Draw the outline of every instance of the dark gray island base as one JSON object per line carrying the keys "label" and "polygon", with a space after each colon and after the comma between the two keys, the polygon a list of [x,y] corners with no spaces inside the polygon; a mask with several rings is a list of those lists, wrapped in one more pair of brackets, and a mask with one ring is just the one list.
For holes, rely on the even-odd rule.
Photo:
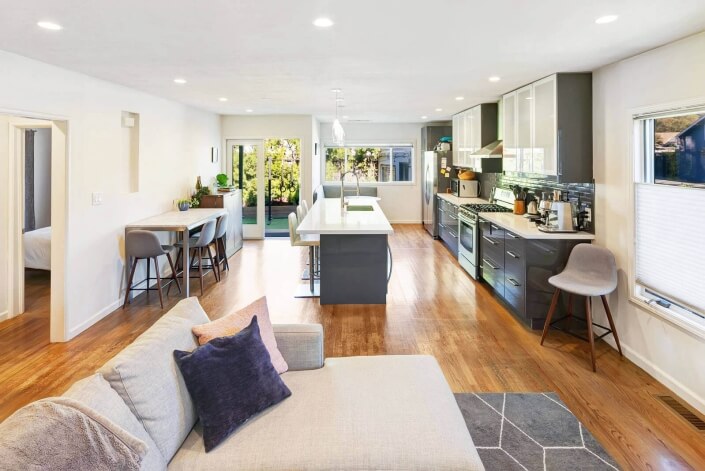
{"label": "dark gray island base", "polygon": [[387,234],[320,234],[320,261],[321,265],[320,300],[320,305],[335,304],[386,304],[388,265],[387,247],[388,239]]}

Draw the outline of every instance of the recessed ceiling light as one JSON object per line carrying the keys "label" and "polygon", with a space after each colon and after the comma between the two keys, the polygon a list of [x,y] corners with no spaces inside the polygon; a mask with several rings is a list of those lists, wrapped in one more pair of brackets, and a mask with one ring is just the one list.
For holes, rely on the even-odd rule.
{"label": "recessed ceiling light", "polygon": [[334,22],[329,18],[325,17],[321,17],[314,20],[313,24],[318,27],[322,28],[326,28],[330,27],[334,25]]}
{"label": "recessed ceiling light", "polygon": [[497,82],[501,80],[502,79],[498,76],[492,76],[487,79],[491,82]]}
{"label": "recessed ceiling light", "polygon": [[429,118],[428,117],[424,115],[425,116],[421,116],[421,119],[425,120],[425,119]]}
{"label": "recessed ceiling light", "polygon": [[618,15],[611,14],[613,15],[608,15],[602,16],[596,19],[594,23],[601,24],[607,24],[615,21],[618,19]]}
{"label": "recessed ceiling light", "polygon": [[63,29],[63,27],[59,24],[47,21],[40,21],[36,24],[41,28],[54,31],[58,31]]}
{"label": "recessed ceiling light", "polygon": [[345,119],[349,119],[349,116],[347,115],[343,115],[342,118]]}
{"label": "recessed ceiling light", "polygon": [[524,99],[528,100],[532,100],[533,98],[534,97],[528,96]]}
{"label": "recessed ceiling light", "polygon": [[182,85],[187,83],[187,80],[183,78],[176,78],[172,81],[174,81],[174,83]]}
{"label": "recessed ceiling light", "polygon": [[338,88],[334,88],[330,90],[331,92],[336,93],[341,93],[342,91],[342,89]]}
{"label": "recessed ceiling light", "polygon": [[436,108],[435,110],[436,112],[440,112],[444,110],[441,108]]}
{"label": "recessed ceiling light", "polygon": [[462,96],[457,96],[456,95],[455,100],[460,101],[464,100],[464,97]]}
{"label": "recessed ceiling light", "polygon": [[221,102],[227,102],[228,100],[228,98],[224,97],[220,97],[219,100]]}
{"label": "recessed ceiling light", "polygon": [[245,112],[248,113],[252,113],[253,111],[253,109],[246,109]]}

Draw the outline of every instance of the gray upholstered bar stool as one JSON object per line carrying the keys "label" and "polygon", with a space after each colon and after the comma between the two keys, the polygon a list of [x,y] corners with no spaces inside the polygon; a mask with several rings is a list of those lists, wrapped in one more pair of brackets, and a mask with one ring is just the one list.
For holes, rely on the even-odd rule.
{"label": "gray upholstered bar stool", "polygon": [[[607,249],[586,243],[575,245],[570,255],[565,268],[560,274],[550,277],[548,282],[556,288],[545,323],[540,343],[542,345],[551,325],[573,316],[572,311],[572,300],[573,294],[587,297],[585,302],[587,330],[591,353],[592,369],[596,372],[595,350],[594,343],[593,326],[605,329],[605,333],[597,337],[598,340],[612,333],[621,356],[622,352],[616,329],[607,300],[606,295],[614,291],[618,284],[616,262],[612,253]],[[600,296],[603,304],[610,327],[609,329],[592,321],[591,296]],[[568,315],[551,322],[552,317],[556,309],[561,291],[568,292]]]}
{"label": "gray upholstered bar stool", "polygon": [[[173,246],[166,245],[162,245],[154,232],[142,230],[135,230],[127,233],[125,242],[126,252],[126,256],[134,258],[128,279],[123,307],[123,310],[129,302],[129,295],[131,291],[146,291],[157,290],[159,294],[160,304],[163,310],[163,306],[162,284],[158,261],[158,257],[162,255],[166,255],[172,273],[170,283],[175,282],[180,293],[181,289],[176,275],[176,271],[169,250],[173,250]],[[147,260],[147,278],[133,286],[133,280],[138,261],[143,259]],[[150,261],[153,260],[156,274],[156,278],[150,277]],[[150,288],[150,281],[155,279],[157,282],[157,288]],[[137,286],[146,281],[147,288],[137,288]]]}
{"label": "gray upholstered bar stool", "polygon": [[[197,238],[196,237],[189,239],[190,258],[191,262],[188,270],[198,268],[198,276],[189,275],[189,278],[198,278],[200,283],[200,291],[203,296],[203,283],[204,277],[207,273],[204,274],[204,268],[208,268],[203,266],[203,259],[206,255],[210,261],[210,266],[216,280],[219,281],[219,276],[214,267],[216,266],[214,260],[213,255],[210,249],[210,244],[213,243],[216,231],[216,221],[212,220],[207,222],[202,226]],[[183,243],[179,241],[174,245],[180,249],[176,260],[180,260],[183,253]],[[196,267],[196,261],[199,266]],[[182,267],[182,270],[187,268]]]}
{"label": "gray upholstered bar stool", "polygon": [[229,265],[226,248],[228,221],[228,215],[225,214],[218,219],[214,238],[216,267],[219,279],[222,275],[222,271],[229,270]]}
{"label": "gray upholstered bar stool", "polygon": [[[293,247],[309,247],[309,267],[315,267],[317,266],[316,253],[315,248],[320,246],[320,237],[313,235],[299,235],[296,231],[299,222],[296,213],[291,212],[288,217],[289,225],[290,242]],[[315,281],[315,268],[308,271],[310,272],[314,271],[314,276],[309,276],[309,282],[308,289],[302,287],[306,285],[300,285],[294,297],[320,297],[318,286]]]}
{"label": "gray upholstered bar stool", "polygon": [[[308,206],[305,200],[302,200],[300,205],[297,206],[296,211],[298,221],[299,225],[304,218],[305,218],[308,213]],[[319,274],[320,268],[319,264],[320,262],[319,255],[320,249],[320,245],[314,247],[314,261],[316,262],[316,266],[313,271],[314,276],[319,279]],[[309,279],[311,271],[309,270],[305,270],[302,274],[302,279],[307,280]]]}

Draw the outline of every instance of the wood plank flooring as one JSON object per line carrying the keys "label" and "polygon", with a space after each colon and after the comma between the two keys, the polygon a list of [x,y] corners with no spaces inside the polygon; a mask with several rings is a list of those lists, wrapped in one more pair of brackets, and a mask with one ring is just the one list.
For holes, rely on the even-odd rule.
{"label": "wood plank flooring", "polygon": [[[431,240],[419,225],[397,225],[390,241],[395,263],[386,306],[319,306],[318,300],[293,298],[293,293],[305,261],[305,251],[290,247],[288,239],[245,242],[245,247],[231,259],[231,271],[217,284],[210,278],[201,303],[212,318],[220,317],[262,295],[267,295],[273,323],[318,322],[324,324],[326,356],[423,353],[436,356],[454,392],[510,392],[555,391],[625,469],[705,469],[705,437],[661,404],[653,395],[673,393],[603,342],[597,342],[597,374],[590,370],[588,344],[553,330],[542,348],[539,344],[540,333],[528,330],[512,317],[488,289],[469,278],[440,242]],[[155,292],[140,297],[126,310],[119,309],[67,344],[49,344],[48,306],[0,324],[0,420],[24,404],[39,398],[62,393],[72,382],[90,374],[163,315]],[[173,291],[167,302],[170,307],[179,300]]]}

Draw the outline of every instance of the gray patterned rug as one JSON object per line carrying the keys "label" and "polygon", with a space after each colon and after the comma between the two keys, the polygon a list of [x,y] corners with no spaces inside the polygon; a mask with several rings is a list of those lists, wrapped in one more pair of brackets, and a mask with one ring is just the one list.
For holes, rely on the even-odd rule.
{"label": "gray patterned rug", "polygon": [[617,464],[558,397],[556,393],[462,393],[455,396],[482,461],[487,471],[538,470],[613,470],[619,469]]}

